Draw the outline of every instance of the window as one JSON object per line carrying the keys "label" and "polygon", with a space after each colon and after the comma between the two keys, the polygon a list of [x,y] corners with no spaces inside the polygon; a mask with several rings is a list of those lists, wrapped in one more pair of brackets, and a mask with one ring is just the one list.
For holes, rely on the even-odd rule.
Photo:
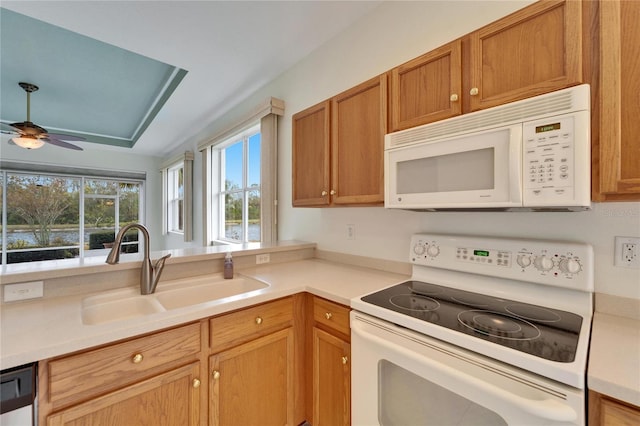
{"label": "window", "polygon": [[284,114],[284,101],[269,97],[265,102],[257,107],[235,126],[205,141],[197,147],[203,153],[203,197],[205,212],[203,219],[203,228],[204,244],[259,242],[268,243],[277,241],[277,133],[278,117]]}
{"label": "window", "polygon": [[220,214],[218,233],[220,240],[232,242],[257,242],[261,240],[260,219],[260,158],[261,136],[258,125],[231,139],[229,143],[223,144],[218,153],[220,174],[218,195]]}
{"label": "window", "polygon": [[[13,171],[1,171],[0,184],[2,199],[1,224],[2,264],[102,255],[112,245],[117,229],[129,223],[140,222],[141,215],[143,181],[70,175]],[[138,232],[134,231],[125,237],[123,252],[138,252]]]}
{"label": "window", "polygon": [[168,169],[167,178],[168,180],[167,185],[168,207],[167,209],[168,231],[171,232],[183,233],[184,229],[184,168],[183,163]]}
{"label": "window", "polygon": [[170,160],[162,167],[163,183],[163,234],[171,233],[182,234],[184,241],[192,241],[192,209],[193,163],[194,157],[192,151],[187,151],[183,154]]}

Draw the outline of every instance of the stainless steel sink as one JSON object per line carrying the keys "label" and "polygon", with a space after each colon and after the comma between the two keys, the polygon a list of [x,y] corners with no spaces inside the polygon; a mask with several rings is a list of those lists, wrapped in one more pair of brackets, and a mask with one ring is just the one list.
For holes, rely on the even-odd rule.
{"label": "stainless steel sink", "polygon": [[111,291],[85,298],[82,302],[82,322],[86,325],[94,325],[136,318],[148,315],[205,303],[224,303],[254,295],[261,290],[268,288],[268,284],[251,278],[239,276],[230,280],[224,280],[220,274],[215,275],[169,281],[160,284],[154,294],[146,295],[140,295],[139,290],[130,288]]}

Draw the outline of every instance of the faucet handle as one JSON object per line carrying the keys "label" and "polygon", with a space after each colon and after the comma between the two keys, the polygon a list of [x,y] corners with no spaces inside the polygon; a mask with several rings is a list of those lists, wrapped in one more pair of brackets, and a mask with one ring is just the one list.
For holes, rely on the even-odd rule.
{"label": "faucet handle", "polygon": [[156,270],[160,269],[161,270],[164,266],[165,261],[170,257],[171,257],[171,253],[168,254],[160,258],[153,261],[153,269]]}

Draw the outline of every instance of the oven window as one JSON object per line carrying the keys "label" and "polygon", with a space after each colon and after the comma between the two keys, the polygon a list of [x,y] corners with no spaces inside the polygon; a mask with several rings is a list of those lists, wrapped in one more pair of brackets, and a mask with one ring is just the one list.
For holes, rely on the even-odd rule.
{"label": "oven window", "polygon": [[494,147],[487,148],[397,162],[397,194],[427,193],[484,190],[494,190]]}
{"label": "oven window", "polygon": [[492,426],[507,425],[506,421],[496,413],[446,389],[386,360],[380,360],[379,365],[379,421],[382,426],[434,424],[444,426],[449,425]]}

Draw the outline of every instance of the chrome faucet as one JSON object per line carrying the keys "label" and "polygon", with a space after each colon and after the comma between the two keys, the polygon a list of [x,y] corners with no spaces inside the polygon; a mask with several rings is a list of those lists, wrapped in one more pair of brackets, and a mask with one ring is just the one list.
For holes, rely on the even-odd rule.
{"label": "chrome faucet", "polygon": [[168,254],[154,261],[150,261],[149,248],[149,233],[146,227],[140,224],[134,223],[125,226],[121,228],[116,237],[112,248],[106,259],[106,263],[111,264],[117,264],[119,260],[120,249],[125,233],[133,228],[137,228],[142,232],[144,239],[144,256],[141,273],[140,282],[140,291],[142,295],[152,294],[155,290],[162,272],[166,259],[172,255]]}

